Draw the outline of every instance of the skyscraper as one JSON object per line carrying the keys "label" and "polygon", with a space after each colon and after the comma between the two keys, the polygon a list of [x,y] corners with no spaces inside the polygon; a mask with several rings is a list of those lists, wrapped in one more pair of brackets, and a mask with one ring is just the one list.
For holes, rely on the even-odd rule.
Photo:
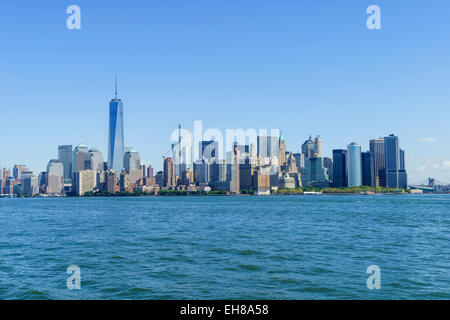
{"label": "skyscraper", "polygon": [[23,171],[28,171],[28,169],[26,165],[14,165],[13,170],[13,177],[17,180],[21,180],[22,178],[21,176]]}
{"label": "skyscraper", "polygon": [[279,149],[278,160],[278,164],[280,167],[285,165],[286,163],[286,142],[281,134],[280,133],[279,142]]}
{"label": "skyscraper", "polygon": [[82,196],[87,192],[92,191],[94,190],[97,184],[97,174],[95,171],[89,170],[82,170],[74,173],[74,186],[73,190],[75,191],[77,195]]}
{"label": "skyscraper", "polygon": [[109,168],[114,170],[118,173],[122,171],[123,167],[124,151],[124,139],[123,116],[123,104],[121,100],[117,96],[117,79],[116,81],[115,98],[110,101],[109,108],[109,123],[108,146],[108,162]]}
{"label": "skyscraper", "polygon": [[336,187],[346,187],[347,185],[347,167],[346,162],[347,150],[339,149],[335,150],[333,150],[333,186]]}
{"label": "skyscraper", "polygon": [[75,147],[73,153],[72,152],[73,157],[72,162],[72,172],[75,173],[86,169],[90,169],[91,168],[86,168],[86,160],[89,160],[88,147],[83,144],[79,144],[79,145]]}
{"label": "skyscraper", "polygon": [[233,148],[234,161],[232,169],[234,178],[230,184],[230,191],[234,193],[239,193],[240,191],[240,170],[239,166],[240,156],[240,152],[237,145],[235,144]]}
{"label": "skyscraper", "polygon": [[314,153],[317,154],[318,157],[321,157],[322,155],[322,141],[320,137],[321,136],[316,136],[315,140],[314,141]]}
{"label": "skyscraper", "polygon": [[[181,134],[181,125],[179,125],[179,134],[178,141],[172,144],[172,158],[174,162],[175,166],[175,174],[180,177],[181,177],[183,171],[188,168],[192,168],[192,163],[191,159],[192,155],[192,140]],[[200,149],[201,151],[201,146]]]}
{"label": "skyscraper", "polygon": [[303,143],[301,148],[302,152],[303,155],[304,153],[305,158],[309,158],[313,156],[315,152],[315,147],[313,139],[311,135],[308,140],[307,140]]}
{"label": "skyscraper", "polygon": [[126,172],[130,175],[130,180],[133,184],[137,182],[141,177],[141,172],[140,157],[138,152],[132,149],[132,150],[127,151],[124,156],[124,168]]}
{"label": "skyscraper", "polygon": [[172,188],[176,186],[176,180],[174,168],[174,163],[171,157],[164,159],[164,182],[163,180],[164,187]]}
{"label": "skyscraper", "polygon": [[33,175],[29,175],[25,177],[23,177],[22,184],[22,193],[26,195],[31,196],[38,194],[39,194],[39,184],[38,177]]}
{"label": "skyscraper", "polygon": [[88,169],[96,171],[103,171],[103,156],[101,152],[97,149],[93,148],[88,151],[88,153],[87,157],[89,158],[90,166]]}
{"label": "skyscraper", "polygon": [[384,138],[385,153],[386,173],[386,186],[389,188],[407,188],[407,177],[404,160],[404,152],[400,150],[399,144],[399,140],[397,136],[392,134]]}
{"label": "skyscraper", "polygon": [[47,194],[61,194],[64,188],[64,167],[63,163],[59,160],[53,159],[48,163],[47,168],[47,172],[46,176],[47,182]]}
{"label": "skyscraper", "polygon": [[59,146],[58,147],[58,159],[62,162],[64,169],[64,179],[71,179],[72,177],[72,149],[73,151],[72,145],[61,145]]}
{"label": "skyscraper", "polygon": [[348,185],[349,187],[358,186],[362,186],[362,175],[361,152],[361,146],[355,142],[352,143],[347,146],[347,169]]}
{"label": "skyscraper", "polygon": [[361,154],[362,174],[362,185],[365,186],[371,186],[372,182],[372,167],[371,163],[373,157],[369,150],[368,152],[362,152]]}
{"label": "skyscraper", "polygon": [[384,141],[383,137],[379,139],[374,139],[370,140],[370,151],[372,159],[371,164],[371,187],[385,187],[386,185],[385,158]]}
{"label": "skyscraper", "polygon": [[227,175],[227,167],[226,160],[219,160],[211,165],[210,177],[211,182],[213,183],[226,181]]}
{"label": "skyscraper", "polygon": [[278,160],[279,153],[278,148],[279,150],[279,137],[275,136],[258,136],[257,139],[257,149],[258,157],[263,158],[271,158],[276,157]]}
{"label": "skyscraper", "polygon": [[329,187],[329,179],[328,170],[324,166],[324,157],[318,157],[316,154],[311,157],[305,159],[305,168],[304,173],[302,176],[302,182],[303,186],[324,187]]}

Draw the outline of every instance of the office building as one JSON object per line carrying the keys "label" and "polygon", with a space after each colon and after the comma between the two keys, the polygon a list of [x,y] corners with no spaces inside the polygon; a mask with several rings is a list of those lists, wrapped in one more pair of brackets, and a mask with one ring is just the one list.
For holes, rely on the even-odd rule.
{"label": "office building", "polygon": [[96,187],[97,183],[96,179],[97,177],[97,172],[92,170],[82,170],[74,173],[74,190],[77,195],[82,196],[87,192],[93,191]]}
{"label": "office building", "polygon": [[369,148],[372,158],[371,167],[372,165],[371,172],[372,170],[371,177],[371,187],[386,187],[386,176],[385,157],[385,153],[384,138],[380,138],[378,139],[374,139],[370,140],[369,144]]}
{"label": "office building", "polygon": [[333,150],[333,172],[332,185],[335,187],[339,188],[346,187],[347,185],[347,166],[346,162],[347,150],[340,149],[337,149]]}
{"label": "office building", "polygon": [[60,160],[54,159],[49,162],[47,166],[46,183],[47,186],[46,191],[47,194],[59,194],[63,193],[64,185],[64,165]]}
{"label": "office building", "polygon": [[310,158],[314,156],[315,150],[314,140],[313,140],[312,136],[309,136],[309,139],[305,141],[302,145],[301,149],[303,154],[305,158]]}
{"label": "office building", "polygon": [[372,167],[373,169],[372,163],[373,157],[370,151],[366,152],[362,152],[361,155],[361,159],[362,179],[362,185],[365,186],[371,186],[372,184]]}
{"label": "office building", "polygon": [[28,171],[28,169],[26,165],[14,165],[13,170],[13,177],[17,180],[21,180],[22,178],[22,172],[27,171]]}
{"label": "office building", "polygon": [[258,136],[257,139],[257,153],[258,157],[263,158],[276,158],[278,163],[279,149],[279,137],[275,136]]}
{"label": "office building", "polygon": [[405,165],[405,156],[403,151],[401,151],[399,144],[399,140],[397,136],[391,134],[387,137],[384,138],[385,146],[385,153],[386,175],[386,186],[389,188],[407,188],[407,175]]}
{"label": "office building", "polygon": [[324,168],[328,169],[327,170],[328,175],[330,184],[332,184],[333,174],[333,160],[331,158],[327,157],[323,157]]}
{"label": "office building", "polygon": [[109,108],[109,122],[108,145],[108,162],[109,168],[114,170],[117,172],[121,172],[123,168],[123,162],[125,150],[124,143],[124,135],[123,112],[123,105],[122,100],[117,98],[117,78],[116,81],[115,98],[110,101]]}
{"label": "office building", "polygon": [[141,166],[140,157],[138,152],[132,149],[128,151],[127,151],[124,156],[124,161],[123,163],[125,171],[130,175],[130,179],[131,183],[135,184],[141,177]]}
{"label": "office building", "polygon": [[88,155],[87,156],[89,160],[89,167],[85,168],[95,171],[104,171],[104,162],[103,155],[98,149],[94,148],[88,151]]}
{"label": "office building", "polygon": [[285,165],[286,163],[286,142],[281,134],[280,133],[279,141],[278,160],[278,165],[281,167]]}
{"label": "office building", "polygon": [[349,187],[360,186],[362,185],[362,173],[361,150],[361,146],[355,142],[352,143],[347,146],[347,171],[348,185]]}
{"label": "office building", "polygon": [[83,170],[88,170],[91,168],[86,166],[87,162],[86,160],[89,160],[89,151],[88,147],[83,144],[80,144],[74,148],[73,154],[72,167],[73,173],[79,172]]}
{"label": "office building", "polygon": [[72,173],[73,149],[72,145],[61,145],[59,146],[58,147],[58,160],[63,164],[64,170],[64,178],[65,180],[72,179]]}
{"label": "office building", "polygon": [[169,157],[164,159],[164,181],[163,186],[167,188],[174,188],[176,185],[176,178],[175,174],[174,167],[173,159]]}
{"label": "office building", "polygon": [[164,172],[162,171],[158,171],[155,176],[155,182],[158,186],[163,187],[164,187]]}
{"label": "office building", "polygon": [[23,195],[32,196],[39,194],[39,184],[38,177],[33,175],[28,175],[22,178],[22,193]]}
{"label": "office building", "polygon": [[304,173],[302,176],[302,183],[304,187],[310,186],[320,188],[329,186],[329,179],[328,170],[324,166],[324,161],[323,157],[320,157],[316,154],[309,158],[305,158],[305,168]]}

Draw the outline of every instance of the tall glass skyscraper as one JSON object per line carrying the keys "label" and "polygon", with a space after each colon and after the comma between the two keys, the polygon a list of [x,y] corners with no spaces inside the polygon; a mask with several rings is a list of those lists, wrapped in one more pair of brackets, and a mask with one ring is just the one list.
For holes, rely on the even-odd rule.
{"label": "tall glass skyscraper", "polygon": [[72,163],[73,159],[72,150],[72,145],[62,145],[58,146],[58,159],[62,162],[64,169],[64,179],[71,179],[72,177]]}
{"label": "tall glass skyscraper", "polygon": [[387,187],[392,188],[407,188],[407,175],[405,167],[405,156],[403,150],[400,149],[398,137],[392,134],[384,138],[385,142],[385,151],[386,173],[386,181]]}
{"label": "tall glass skyscraper", "polygon": [[349,187],[358,186],[362,186],[362,173],[361,150],[361,146],[355,142],[348,145],[347,150],[347,167],[348,185]]}
{"label": "tall glass skyscraper", "polygon": [[346,187],[347,185],[347,166],[346,162],[347,150],[337,149],[333,151],[333,186],[336,187]]}
{"label": "tall glass skyscraper", "polygon": [[371,172],[371,187],[386,187],[386,176],[385,155],[385,151],[384,138],[380,138],[378,139],[374,139],[370,140],[370,151],[372,159],[371,160],[371,167],[372,165]]}
{"label": "tall glass skyscraper", "polygon": [[123,104],[121,100],[117,98],[117,80],[116,83],[115,98],[110,101],[109,108],[109,123],[108,146],[108,162],[109,168],[114,170],[118,173],[122,172],[123,167],[124,151],[124,140],[123,117]]}

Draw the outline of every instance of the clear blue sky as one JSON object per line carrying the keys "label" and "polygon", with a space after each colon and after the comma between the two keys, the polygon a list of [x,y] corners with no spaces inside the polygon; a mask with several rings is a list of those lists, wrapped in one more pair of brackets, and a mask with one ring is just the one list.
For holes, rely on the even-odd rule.
{"label": "clear blue sky", "polygon": [[[0,113],[1,117],[0,164],[7,167],[23,162],[36,172],[44,170],[49,159],[57,157],[57,144],[83,144],[99,148],[107,157],[108,104],[114,93],[114,74],[119,76],[119,96],[124,100],[125,144],[138,150],[145,162],[161,169],[162,157],[169,149],[171,132],[180,123],[187,128],[192,128],[194,120],[202,120],[205,128],[281,128],[289,150],[297,152],[310,133],[322,136],[325,155],[331,155],[332,148],[343,148],[355,139],[367,150],[369,139],[393,133],[399,135],[401,144],[406,151],[410,182],[420,181],[430,175],[444,181],[450,181],[450,6],[449,0],[417,1],[348,0],[344,1],[189,0],[165,1],[44,0],[40,1],[14,0],[0,2]],[[366,9],[372,3],[381,7],[382,31],[366,29]],[[72,4],[80,5],[82,16],[81,30],[67,30],[66,25],[66,8]]]}

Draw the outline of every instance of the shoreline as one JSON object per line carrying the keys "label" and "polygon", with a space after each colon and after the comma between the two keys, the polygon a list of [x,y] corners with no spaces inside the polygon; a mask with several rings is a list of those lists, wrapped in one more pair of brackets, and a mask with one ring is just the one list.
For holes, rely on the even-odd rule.
{"label": "shoreline", "polygon": [[[64,199],[69,198],[128,198],[151,197],[215,197],[219,196],[242,197],[260,197],[283,196],[329,196],[376,196],[399,195],[438,195],[437,193],[423,193],[419,194],[415,193],[402,192],[402,193],[393,192],[391,193],[377,193],[373,194],[355,193],[320,193],[312,194],[294,193],[290,194],[284,193],[279,193],[267,195],[241,194],[188,194],[190,193],[182,194],[178,194],[156,195],[152,194],[146,195],[104,195],[82,196],[54,196],[48,195],[44,196],[42,195],[29,197],[11,196],[0,196],[0,199],[35,199],[39,198],[44,199],[48,198],[55,199],[60,198]],[[439,195],[450,195],[450,193],[440,193]]]}

